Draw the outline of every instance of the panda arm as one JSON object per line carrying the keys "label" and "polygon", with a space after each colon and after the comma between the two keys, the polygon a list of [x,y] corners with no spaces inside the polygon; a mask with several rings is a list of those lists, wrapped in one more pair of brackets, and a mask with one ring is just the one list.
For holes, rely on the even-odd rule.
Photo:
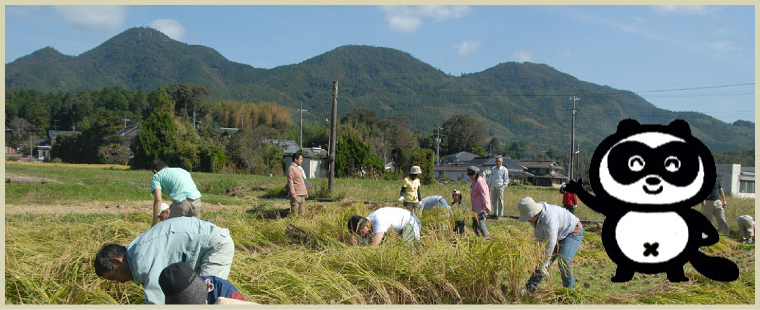
{"label": "panda arm", "polygon": [[720,237],[716,229],[706,217],[697,211],[690,208],[683,216],[689,227],[689,229],[694,231],[694,236],[691,238],[695,238],[701,246],[708,246],[717,243]]}
{"label": "panda arm", "polygon": [[578,179],[578,181],[571,181],[566,184],[565,191],[571,193],[576,194],[578,198],[582,201],[590,208],[596,212],[607,216],[607,212],[601,207],[599,203],[599,199],[585,190],[582,185],[582,179]]}

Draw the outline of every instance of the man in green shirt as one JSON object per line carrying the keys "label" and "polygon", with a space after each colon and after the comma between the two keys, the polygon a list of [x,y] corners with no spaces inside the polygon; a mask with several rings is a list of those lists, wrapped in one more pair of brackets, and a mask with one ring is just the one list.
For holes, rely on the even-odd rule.
{"label": "man in green shirt", "polygon": [[150,190],[154,193],[153,216],[153,221],[152,226],[158,222],[162,200],[162,193],[166,194],[172,202],[170,206],[169,218],[184,216],[192,216],[200,218],[201,200],[201,194],[198,190],[189,172],[181,168],[169,168],[165,162],[160,159],[155,159],[152,165],[153,174]]}

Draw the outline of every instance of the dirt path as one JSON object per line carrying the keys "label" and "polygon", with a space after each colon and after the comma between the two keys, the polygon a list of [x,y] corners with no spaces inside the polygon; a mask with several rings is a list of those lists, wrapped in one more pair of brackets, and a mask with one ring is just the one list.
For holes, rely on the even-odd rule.
{"label": "dirt path", "polygon": [[[105,202],[95,201],[72,205],[65,205],[53,204],[49,205],[33,204],[29,205],[9,204],[5,204],[5,214],[53,214],[76,213],[86,214],[89,213],[117,213],[140,212],[149,212],[152,207],[152,201],[140,202],[132,202],[121,204],[117,204],[113,202]],[[204,204],[201,211],[244,211],[250,209],[250,206],[222,205]]]}

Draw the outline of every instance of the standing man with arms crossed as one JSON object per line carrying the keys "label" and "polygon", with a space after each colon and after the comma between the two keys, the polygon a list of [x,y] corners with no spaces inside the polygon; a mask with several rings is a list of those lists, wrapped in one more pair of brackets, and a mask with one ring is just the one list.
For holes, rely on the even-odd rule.
{"label": "standing man with arms crossed", "polygon": [[155,226],[159,219],[161,205],[162,203],[162,192],[166,194],[172,202],[169,209],[169,218],[185,216],[192,216],[200,218],[201,200],[201,194],[198,190],[189,172],[181,168],[169,168],[165,162],[160,159],[155,159],[152,164],[152,170],[154,174],[151,181],[151,191],[154,195],[153,212],[153,219],[152,226]]}
{"label": "standing man with arms crossed", "polygon": [[290,200],[290,214],[301,214],[305,213],[305,199],[308,198],[308,194],[304,179],[303,171],[300,167],[303,161],[303,156],[301,151],[294,153],[292,162],[288,169],[288,183],[289,191],[288,195]]}
{"label": "standing man with arms crossed", "polygon": [[503,163],[503,159],[501,155],[496,157],[495,166],[491,169],[491,173],[489,179],[491,200],[491,204],[493,208],[493,216],[500,219],[503,215],[504,205],[503,199],[504,189],[509,183],[508,169],[502,165]]}

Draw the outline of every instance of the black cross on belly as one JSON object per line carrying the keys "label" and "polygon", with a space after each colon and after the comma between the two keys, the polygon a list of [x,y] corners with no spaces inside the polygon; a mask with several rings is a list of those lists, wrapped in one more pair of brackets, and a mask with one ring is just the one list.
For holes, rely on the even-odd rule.
{"label": "black cross on belly", "polygon": [[657,247],[658,249],[659,243],[656,242],[652,244],[648,243],[644,243],[644,247],[645,249],[644,254],[643,252],[644,257],[648,257],[650,254],[654,257],[658,256]]}

